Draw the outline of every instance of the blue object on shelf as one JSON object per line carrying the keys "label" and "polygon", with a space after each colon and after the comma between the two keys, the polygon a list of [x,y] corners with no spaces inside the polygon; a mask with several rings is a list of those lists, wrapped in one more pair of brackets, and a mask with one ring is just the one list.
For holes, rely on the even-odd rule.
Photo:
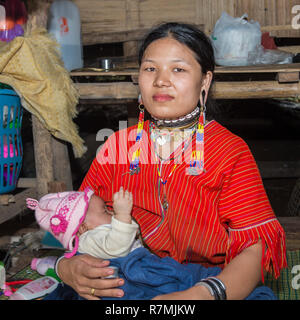
{"label": "blue object on shelf", "polygon": [[8,89],[0,89],[0,194],[11,192],[16,188],[19,175],[21,170],[23,154],[23,149],[21,133],[23,110],[21,103],[20,98],[14,90]]}
{"label": "blue object on shelf", "polygon": [[44,236],[42,240],[42,245],[46,248],[59,248],[59,249],[63,248],[62,244],[49,232],[47,231]]}

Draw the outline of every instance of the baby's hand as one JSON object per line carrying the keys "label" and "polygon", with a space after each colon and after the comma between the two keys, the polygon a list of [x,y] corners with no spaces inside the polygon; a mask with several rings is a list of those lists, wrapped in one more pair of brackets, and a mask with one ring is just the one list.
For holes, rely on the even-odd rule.
{"label": "baby's hand", "polygon": [[113,206],[115,214],[115,218],[122,221],[127,223],[131,223],[131,213],[133,205],[133,198],[132,193],[128,191],[124,191],[123,187],[121,187],[120,190],[113,195]]}

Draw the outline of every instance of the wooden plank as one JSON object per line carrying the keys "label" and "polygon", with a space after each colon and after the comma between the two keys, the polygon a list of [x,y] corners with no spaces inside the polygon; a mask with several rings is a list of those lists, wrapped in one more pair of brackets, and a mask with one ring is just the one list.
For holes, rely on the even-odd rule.
{"label": "wooden plank", "polygon": [[287,250],[299,250],[300,248],[300,217],[277,217],[284,230],[286,234],[286,238]]}
{"label": "wooden plank", "polygon": [[[132,30],[121,31],[115,32],[111,32],[103,33],[99,35],[97,35],[97,43],[103,44],[108,43],[114,43],[130,41],[136,41],[141,40],[144,36],[149,30],[149,28],[140,28],[142,29]],[[91,43],[95,43],[95,38],[88,41],[92,42]],[[88,45],[89,43],[85,43],[85,45]]]}
{"label": "wooden plank", "polygon": [[[244,99],[271,98],[298,97],[300,92],[300,83],[286,83],[280,84],[274,81],[254,81],[252,82],[215,82],[212,88],[212,96],[216,99]],[[111,83],[75,83],[76,88],[79,90],[80,98],[85,99],[137,99],[139,92],[138,86],[130,82],[113,82]]]}
{"label": "wooden plank", "polygon": [[282,46],[277,48],[280,49],[282,51],[291,53],[295,54],[300,53],[300,46]]}
{"label": "wooden plank", "polygon": [[137,99],[139,92],[138,86],[137,86],[130,82],[115,82],[111,83],[92,83],[88,84],[84,83],[74,83],[79,92],[81,99]]}
{"label": "wooden plank", "polygon": [[213,98],[218,99],[260,99],[271,98],[298,97],[300,92],[300,87],[299,83],[280,83],[273,81],[254,81],[250,82],[215,82],[212,90],[212,94]]}
{"label": "wooden plank", "polygon": [[225,66],[217,66],[215,70],[216,75],[217,74],[226,73],[274,73],[283,72],[281,73],[290,72],[299,72],[300,70],[300,63],[294,63],[292,64],[271,64],[265,65],[243,66],[229,67]]}
{"label": "wooden plank", "polygon": [[[215,74],[221,74],[254,73],[283,73],[300,72],[300,63],[295,63],[291,64],[278,64],[266,65],[244,66],[217,66],[215,69]],[[83,69],[76,71],[71,72],[70,75],[73,76],[120,76],[118,75],[138,76],[139,71],[137,64],[135,68],[117,70],[113,70],[105,72],[105,71],[101,69],[91,68]]]}
{"label": "wooden plank", "polygon": [[262,26],[261,29],[262,32],[280,31],[291,30],[293,30],[293,28],[291,24],[287,24],[289,25],[272,25]]}
{"label": "wooden plank", "polygon": [[36,188],[37,180],[36,178],[19,178],[17,184],[17,188]]}
{"label": "wooden plank", "polygon": [[73,77],[81,77],[100,76],[129,76],[134,75],[138,76],[139,72],[140,71],[136,68],[132,69],[114,70],[106,71],[104,69],[94,68],[85,68],[87,69],[82,69],[82,71],[78,70],[70,72],[70,76]]}
{"label": "wooden plank", "polygon": [[37,198],[37,195],[36,188],[28,188],[21,192],[14,195],[15,203],[11,203],[7,206],[0,206],[0,224],[18,215],[23,212],[26,208],[26,201],[25,203],[26,198],[30,197],[31,198]]}
{"label": "wooden plank", "polygon": [[277,75],[277,79],[279,83],[284,83],[299,82],[299,72],[279,72]]}

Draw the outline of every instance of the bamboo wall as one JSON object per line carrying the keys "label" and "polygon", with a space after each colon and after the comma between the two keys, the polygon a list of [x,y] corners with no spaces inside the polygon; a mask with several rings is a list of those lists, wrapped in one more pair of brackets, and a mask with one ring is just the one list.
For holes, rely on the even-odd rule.
{"label": "bamboo wall", "polygon": [[[240,16],[245,13],[248,13],[250,19],[257,20],[263,26],[272,26],[271,30],[275,29],[272,35],[283,36],[298,37],[300,34],[300,30],[292,30],[291,23],[293,15],[291,10],[294,5],[300,4],[299,0],[171,0],[74,0],[80,10],[82,24],[83,44],[90,44],[101,43],[101,34],[113,33],[148,28],[160,22],[174,20],[194,23],[199,24],[204,24],[206,32],[210,33],[223,10],[233,16]],[[280,26],[285,31],[277,31],[274,26]]]}

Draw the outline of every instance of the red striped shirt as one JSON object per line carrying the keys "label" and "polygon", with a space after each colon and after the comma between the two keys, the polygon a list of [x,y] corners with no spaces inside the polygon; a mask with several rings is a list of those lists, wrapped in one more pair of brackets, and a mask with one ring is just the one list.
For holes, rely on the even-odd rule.
{"label": "red striped shirt", "polygon": [[122,186],[133,193],[134,204],[133,216],[139,224],[144,241],[151,251],[160,256],[170,256],[181,263],[190,262],[211,266],[216,265],[222,267],[243,250],[261,239],[263,244],[263,256],[262,264],[267,271],[273,271],[277,278],[281,268],[286,267],[285,246],[285,234],[274,214],[265,192],[259,172],[247,144],[215,121],[211,122],[205,126],[204,157],[204,172],[198,176],[186,175],[192,150],[195,150],[195,135],[183,154],[180,146],[170,158],[177,157],[182,159],[171,176],[167,178],[178,159],[167,161],[161,164],[161,175],[163,180],[168,179],[165,190],[169,206],[167,212],[163,212],[161,205],[163,198],[163,187],[159,181],[157,168],[160,164],[155,154],[149,131],[149,121],[146,120],[140,145],[141,149],[140,160],[140,174],[129,175],[129,166],[132,154],[137,148],[135,141],[137,125],[112,134],[100,150],[81,186],[81,190],[89,186],[109,204],[112,204],[112,196]]}

